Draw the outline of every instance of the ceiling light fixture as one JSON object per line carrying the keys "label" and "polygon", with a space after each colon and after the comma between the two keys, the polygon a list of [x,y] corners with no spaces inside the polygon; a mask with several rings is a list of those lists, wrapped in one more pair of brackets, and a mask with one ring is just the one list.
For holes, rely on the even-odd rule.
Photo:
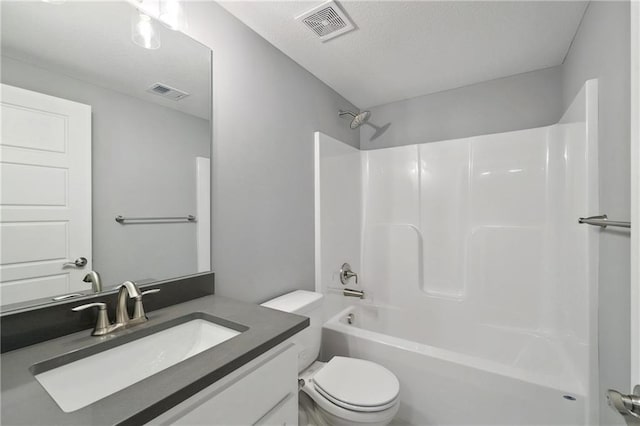
{"label": "ceiling light fixture", "polygon": [[159,48],[161,44],[159,34],[156,30],[152,18],[148,15],[137,9],[135,9],[132,18],[132,41],[136,44],[144,48],[153,50]]}
{"label": "ceiling light fixture", "polygon": [[187,27],[181,0],[127,0],[136,7],[132,21],[132,39],[134,43],[148,49],[156,49],[160,47],[160,35],[155,25],[154,18],[172,30],[183,30]]}
{"label": "ceiling light fixture", "polygon": [[182,3],[180,0],[161,0],[159,8],[159,19],[168,27],[173,30],[184,30],[186,27],[183,10]]}

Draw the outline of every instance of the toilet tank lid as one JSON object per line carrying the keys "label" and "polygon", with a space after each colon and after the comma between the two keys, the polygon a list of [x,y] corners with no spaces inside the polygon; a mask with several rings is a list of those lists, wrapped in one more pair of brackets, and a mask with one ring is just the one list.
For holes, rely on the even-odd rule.
{"label": "toilet tank lid", "polygon": [[320,305],[322,301],[323,295],[320,293],[302,290],[296,290],[265,302],[261,306],[278,310],[290,313],[304,313],[314,309]]}

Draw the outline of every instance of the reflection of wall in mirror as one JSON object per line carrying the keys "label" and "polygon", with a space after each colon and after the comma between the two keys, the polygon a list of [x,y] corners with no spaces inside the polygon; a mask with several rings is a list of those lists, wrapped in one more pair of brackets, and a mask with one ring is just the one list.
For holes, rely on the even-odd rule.
{"label": "reflection of wall in mirror", "polygon": [[3,56],[2,61],[2,82],[8,84],[90,105],[92,109],[93,268],[102,274],[105,289],[125,280],[163,279],[196,273],[196,227],[192,223],[121,225],[115,222],[115,216],[185,216],[196,212],[196,157],[210,157],[210,124],[206,120],[89,83]]}

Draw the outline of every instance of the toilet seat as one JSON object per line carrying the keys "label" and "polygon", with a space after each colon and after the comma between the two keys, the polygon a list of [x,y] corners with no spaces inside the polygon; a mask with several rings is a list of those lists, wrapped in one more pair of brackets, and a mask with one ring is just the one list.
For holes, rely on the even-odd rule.
{"label": "toilet seat", "polygon": [[384,405],[378,406],[359,406],[347,403],[347,402],[336,399],[330,395],[326,393],[318,386],[314,384],[316,391],[325,398],[336,405],[348,410],[360,412],[372,412],[381,411],[391,407],[396,404],[397,398]]}
{"label": "toilet seat", "polygon": [[341,357],[335,357],[327,363],[316,362],[301,374],[306,383],[302,390],[315,401],[319,408],[341,419],[354,423],[366,423],[384,424],[395,416],[399,407],[399,383],[395,375],[380,365],[367,361],[358,359]]}
{"label": "toilet seat", "polygon": [[363,412],[380,411],[393,406],[397,399],[399,391],[399,383],[395,375],[385,368],[375,363],[359,359],[335,356],[325,366],[314,374],[313,379],[314,386],[318,392],[333,403],[346,409]]}
{"label": "toilet seat", "polygon": [[[343,408],[333,403],[317,392],[314,386],[307,386],[302,389],[315,403],[320,410],[328,413],[342,420],[344,423],[352,425],[359,424],[388,424],[395,416],[399,408],[399,401],[390,407],[381,411],[362,412]],[[329,424],[338,424],[338,422],[329,422]]]}

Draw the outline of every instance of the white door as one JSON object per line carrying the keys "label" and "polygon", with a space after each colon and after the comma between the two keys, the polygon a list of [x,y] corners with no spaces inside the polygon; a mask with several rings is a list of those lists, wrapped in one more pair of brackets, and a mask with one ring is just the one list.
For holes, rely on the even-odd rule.
{"label": "white door", "polygon": [[[0,303],[4,305],[77,291],[89,287],[81,280],[91,267],[91,107],[86,105],[3,84],[0,86],[1,120],[0,159]],[[75,266],[84,263],[80,258],[87,258],[85,266]]]}

